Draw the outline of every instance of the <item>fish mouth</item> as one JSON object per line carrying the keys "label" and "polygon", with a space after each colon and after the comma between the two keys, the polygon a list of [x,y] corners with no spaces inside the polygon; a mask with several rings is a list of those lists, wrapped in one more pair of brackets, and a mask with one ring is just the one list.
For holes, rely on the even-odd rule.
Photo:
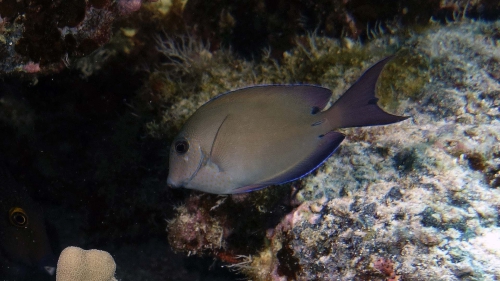
{"label": "fish mouth", "polygon": [[171,188],[177,188],[180,186],[174,182],[169,176],[167,179],[167,186]]}

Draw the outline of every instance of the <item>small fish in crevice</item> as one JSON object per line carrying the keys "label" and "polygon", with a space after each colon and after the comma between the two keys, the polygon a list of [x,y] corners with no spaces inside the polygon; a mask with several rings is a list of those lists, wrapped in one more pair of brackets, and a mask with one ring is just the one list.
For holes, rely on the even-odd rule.
{"label": "small fish in crevice", "polygon": [[[7,170],[6,166],[0,163],[0,253],[10,261],[29,267],[36,268],[50,275],[54,275],[56,268],[56,259],[51,248],[47,234],[45,224],[45,220],[41,208],[30,197],[26,189],[15,181]],[[7,264],[0,264],[0,272],[8,271],[8,268],[2,268]]]}
{"label": "small fish in crevice", "polygon": [[375,96],[375,86],[383,67],[393,56],[389,56],[370,67],[328,110],[323,110],[329,101],[332,93],[328,88],[311,85],[266,85],[243,88],[217,96],[199,108],[188,120],[172,143],[170,151],[168,184],[173,187],[183,187],[216,194],[232,194],[253,191],[272,185],[281,184],[303,177],[321,165],[338,147],[346,135],[333,131],[340,128],[385,125],[402,121],[409,117],[392,115],[383,111],[377,104],[378,100]]}

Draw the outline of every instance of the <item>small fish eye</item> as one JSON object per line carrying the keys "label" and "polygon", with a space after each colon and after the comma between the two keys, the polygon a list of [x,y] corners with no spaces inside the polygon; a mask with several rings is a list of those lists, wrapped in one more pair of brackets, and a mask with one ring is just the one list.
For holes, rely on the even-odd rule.
{"label": "small fish eye", "polygon": [[28,217],[27,215],[22,208],[17,207],[13,207],[9,212],[9,219],[11,223],[15,226],[20,227],[25,227],[28,223]]}
{"label": "small fish eye", "polygon": [[189,142],[188,144],[187,140],[178,140],[180,141],[176,141],[174,147],[176,152],[180,154],[182,154],[186,153],[189,149]]}

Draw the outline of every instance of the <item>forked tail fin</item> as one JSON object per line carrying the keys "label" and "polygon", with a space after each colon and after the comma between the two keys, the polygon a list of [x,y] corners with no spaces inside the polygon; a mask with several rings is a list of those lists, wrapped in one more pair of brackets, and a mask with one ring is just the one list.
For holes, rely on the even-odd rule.
{"label": "forked tail fin", "polygon": [[369,126],[384,125],[399,122],[409,118],[405,116],[398,116],[387,113],[380,108],[377,104],[378,98],[375,97],[375,87],[379,76],[385,64],[391,60],[394,56],[389,56],[376,63],[363,73],[363,74],[325,113],[326,117],[330,122],[330,124],[335,124],[333,129],[340,128]]}

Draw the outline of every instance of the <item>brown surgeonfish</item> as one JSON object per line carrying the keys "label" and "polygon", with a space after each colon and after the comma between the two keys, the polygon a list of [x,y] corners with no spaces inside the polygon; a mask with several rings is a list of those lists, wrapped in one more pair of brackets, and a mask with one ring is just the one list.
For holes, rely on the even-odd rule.
{"label": "brown surgeonfish", "polygon": [[323,87],[310,85],[266,85],[243,88],[217,96],[202,106],[189,118],[172,144],[170,150],[168,184],[173,187],[183,187],[216,194],[232,194],[253,191],[267,186],[285,183],[305,176],[324,162],[336,149],[344,139],[345,135],[334,130],[341,128],[384,125],[402,121],[409,118],[386,113],[378,106],[375,91],[376,82],[384,66],[392,57],[388,57],[371,66],[330,108],[323,110],[331,98],[331,90]]}
{"label": "brown surgeonfish", "polygon": [[[41,208],[30,197],[26,189],[15,181],[2,163],[0,163],[0,253],[10,261],[15,263],[34,268],[38,268],[50,275],[55,274],[56,260],[50,245],[45,226],[45,222]],[[0,264],[0,272],[8,269],[2,268],[4,264]]]}

